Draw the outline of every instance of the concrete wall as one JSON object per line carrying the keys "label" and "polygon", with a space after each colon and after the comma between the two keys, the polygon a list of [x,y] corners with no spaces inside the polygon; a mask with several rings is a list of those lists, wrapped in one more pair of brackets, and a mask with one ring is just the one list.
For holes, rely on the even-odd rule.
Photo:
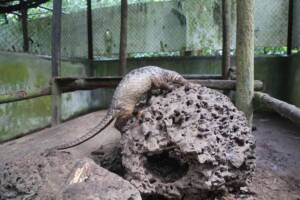
{"label": "concrete wall", "polygon": [[[161,57],[157,58],[152,58],[128,59],[128,66],[129,70],[139,67],[149,65],[154,65],[162,67],[171,69],[179,72],[183,74],[221,74],[221,57]],[[288,66],[288,57],[268,56],[262,57],[255,57],[255,79],[262,80],[264,84],[265,91],[275,97],[281,99],[285,99],[284,88],[283,76]],[[117,75],[118,60],[112,60],[110,61],[94,61],[95,73],[97,75]],[[233,62],[235,60],[232,58]]]}
{"label": "concrete wall", "polygon": [[[49,84],[51,73],[51,62],[49,59],[25,54],[9,53],[0,52],[0,98],[18,92],[22,93],[23,92],[29,93],[40,90]],[[47,96],[13,103],[0,104],[0,141],[6,140],[29,132],[36,129],[49,125],[51,113],[51,97]],[[81,91],[79,92],[75,92],[63,94],[62,99],[63,99],[62,106],[63,119],[67,119],[71,117],[87,111],[92,107],[91,92],[87,91]],[[85,76],[86,72],[84,63],[66,61],[62,61],[62,76]]]}
{"label": "concrete wall", "polygon": [[288,100],[291,103],[299,107],[300,107],[300,55],[293,55],[291,58],[289,65],[288,78],[286,79],[287,83],[288,83],[286,88]]}
{"label": "concrete wall", "polygon": [[[0,98],[6,95],[20,91],[32,92],[39,90],[44,87],[49,83],[51,71],[51,63],[49,59],[25,54],[12,54],[0,52]],[[265,91],[275,97],[284,100],[288,99],[293,103],[300,105],[300,93],[299,84],[300,70],[299,66],[300,56],[293,56],[289,66],[288,57],[276,57],[259,57],[255,59],[255,78],[263,81],[265,85]],[[41,97],[34,99],[0,105],[0,141],[6,140],[18,136],[22,135],[39,128],[47,126],[50,122],[51,110],[51,97]],[[155,65],[175,70],[183,74],[221,74],[221,57],[161,57],[156,58],[128,59],[128,65],[130,69],[148,65]],[[96,108],[104,108],[109,105],[114,89],[100,89],[92,91],[81,91],[63,94],[63,118],[66,119]],[[86,61],[62,61],[62,74],[65,76],[86,76]],[[117,75],[118,60],[112,60],[110,61],[94,61],[94,72],[96,76]],[[285,78],[289,74],[288,90]]]}

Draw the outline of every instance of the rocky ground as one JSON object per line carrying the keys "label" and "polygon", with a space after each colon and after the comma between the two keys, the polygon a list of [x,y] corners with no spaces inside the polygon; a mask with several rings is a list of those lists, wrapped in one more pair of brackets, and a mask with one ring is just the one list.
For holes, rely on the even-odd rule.
{"label": "rocky ground", "polygon": [[191,87],[180,87],[167,94],[152,96],[148,104],[136,109],[142,115],[138,119],[134,117],[127,125],[122,133],[121,145],[122,153],[122,162],[125,168],[125,177],[145,196],[159,196],[168,199],[184,199],[188,200],[209,199],[218,199],[226,193],[232,193],[237,195],[247,189],[247,183],[251,180],[255,166],[255,141],[243,113],[237,110],[228,97],[218,92],[192,83]]}
{"label": "rocky ground", "polygon": [[[101,162],[104,167],[116,166],[109,170],[113,170],[123,176],[124,172],[120,165],[120,159],[111,160],[109,155],[116,154],[115,158],[119,158],[114,147],[119,144],[120,134],[111,126],[102,133],[91,140],[79,146],[62,153],[47,156],[42,154],[47,149],[78,137],[97,124],[104,115],[104,111],[99,111],[67,122],[55,128],[49,128],[16,140],[4,143],[0,145],[0,158],[1,162],[0,185],[0,199],[15,199],[16,194],[25,196],[29,199],[47,199],[45,198],[37,198],[37,194],[42,192],[44,196],[50,199],[58,199],[64,197],[64,199],[70,199],[78,190],[83,191],[82,195],[86,195],[87,190],[94,190],[93,194],[98,195],[97,191],[106,194],[97,186],[105,184],[100,181],[106,176],[111,173],[95,164]],[[256,161],[257,165],[251,188],[256,194],[255,199],[267,200],[271,199],[294,200],[300,200],[300,130],[288,121],[275,115],[261,114],[257,114],[254,119],[254,123],[257,129],[254,133],[256,138]],[[135,189],[125,181],[119,184],[127,190],[130,188],[131,192],[128,196],[121,194],[124,199],[140,199]],[[59,185],[63,183],[70,183],[74,181],[78,183],[76,187]],[[56,196],[51,195],[53,190],[59,190],[61,196]],[[84,184],[79,184],[88,180],[91,186],[87,189]],[[103,153],[108,146],[112,153],[107,154]],[[112,174],[114,180],[118,179],[116,175]],[[46,185],[42,186],[45,180],[48,180]],[[109,179],[104,182],[109,186]],[[109,191],[113,190],[115,186],[111,186]],[[82,196],[76,196],[77,199],[82,199]],[[94,179],[86,179],[86,177],[94,177]],[[235,199],[230,196],[226,199]],[[86,158],[91,157],[93,160]],[[99,146],[103,146],[100,150]]]}

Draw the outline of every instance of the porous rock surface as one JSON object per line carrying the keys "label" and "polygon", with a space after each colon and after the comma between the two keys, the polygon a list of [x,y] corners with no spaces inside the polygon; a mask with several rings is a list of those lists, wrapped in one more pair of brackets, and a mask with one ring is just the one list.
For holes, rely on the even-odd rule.
{"label": "porous rock surface", "polygon": [[216,199],[229,192],[235,194],[242,192],[251,180],[255,166],[255,158],[254,153],[255,143],[244,114],[237,109],[226,96],[219,92],[192,83],[190,88],[182,86],[165,95],[152,96],[148,104],[138,110],[143,114],[139,120],[135,118],[128,122],[123,131],[121,140],[122,150],[122,160],[126,173],[125,177],[141,192],[145,199],[184,199],[188,200],[197,199]]}
{"label": "porous rock surface", "polygon": [[132,185],[122,178],[97,165],[94,161],[88,158],[78,159],[73,158],[71,154],[64,152],[53,152],[47,156],[46,154],[22,159],[5,163],[0,163],[0,200],[25,200],[90,200],[94,199],[101,200],[141,200],[140,193]]}

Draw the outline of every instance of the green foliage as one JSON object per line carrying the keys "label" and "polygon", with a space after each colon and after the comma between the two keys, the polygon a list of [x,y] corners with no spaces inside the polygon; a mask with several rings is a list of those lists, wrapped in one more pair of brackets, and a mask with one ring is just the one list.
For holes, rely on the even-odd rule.
{"label": "green foliage", "polygon": [[255,55],[283,55],[287,53],[287,47],[259,47],[255,48]]}

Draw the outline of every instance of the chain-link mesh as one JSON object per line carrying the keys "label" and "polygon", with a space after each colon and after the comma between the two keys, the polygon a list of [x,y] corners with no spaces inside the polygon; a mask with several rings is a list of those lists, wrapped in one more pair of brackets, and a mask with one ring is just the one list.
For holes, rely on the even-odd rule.
{"label": "chain-link mesh", "polygon": [[28,21],[29,39],[29,51],[34,54],[43,55],[51,55],[51,41],[52,41],[51,37],[51,33],[52,25],[51,16],[43,18]]}
{"label": "chain-link mesh", "polygon": [[87,39],[86,10],[84,9],[77,8],[78,12],[75,12],[67,13],[67,8],[64,8],[63,10],[65,14],[62,15],[62,25],[61,42],[61,46],[62,56],[67,57],[82,57],[86,58],[87,56]]}
{"label": "chain-link mesh", "polygon": [[[128,0],[128,45],[127,52],[131,56],[175,55],[179,55],[180,52],[191,52],[197,55],[215,55],[221,53],[222,45],[222,0],[132,0]],[[92,0],[93,34],[93,45],[94,56],[100,58],[111,57],[117,57],[119,52],[120,26],[120,0]],[[255,16],[255,41],[256,47],[286,47],[287,43],[288,15],[288,0],[265,0],[263,1],[256,1]],[[74,57],[87,58],[87,35],[86,4],[86,0],[79,0],[73,1],[67,0],[63,0],[62,29],[62,57]],[[30,52],[36,54],[51,55],[51,41],[52,1],[46,5],[42,5],[49,11],[47,15],[43,13],[42,17],[29,17],[28,28],[30,44]],[[9,24],[2,24],[0,27],[0,50],[11,51],[22,51],[23,42],[22,31],[20,21],[16,20],[9,20]],[[300,47],[299,24],[300,18],[300,5],[299,1],[295,1],[294,40],[294,47]],[[232,49],[235,49],[236,13],[236,0],[232,0],[231,12],[232,24]]]}
{"label": "chain-link mesh", "polygon": [[4,51],[21,52],[23,49],[23,42],[22,31],[22,27],[20,22],[18,22],[13,24],[2,24],[0,28],[0,50]]}
{"label": "chain-link mesh", "polygon": [[265,0],[261,1],[256,1],[255,14],[255,36],[256,40],[255,41],[256,47],[279,47],[286,46],[287,44],[288,17],[289,0]]}
{"label": "chain-link mesh", "polygon": [[[97,1],[92,3],[92,7],[97,7],[92,10],[92,16],[93,22],[92,20],[93,32],[93,49],[95,57],[99,56],[104,57],[111,57],[117,54],[119,50],[120,30],[120,2],[116,2],[116,4],[112,6],[108,6],[101,4],[101,1]],[[127,32],[131,32],[129,28]]]}
{"label": "chain-link mesh", "polygon": [[295,48],[299,48],[300,50],[300,0],[296,0],[295,2],[294,0],[294,15],[293,32],[293,47]]}

